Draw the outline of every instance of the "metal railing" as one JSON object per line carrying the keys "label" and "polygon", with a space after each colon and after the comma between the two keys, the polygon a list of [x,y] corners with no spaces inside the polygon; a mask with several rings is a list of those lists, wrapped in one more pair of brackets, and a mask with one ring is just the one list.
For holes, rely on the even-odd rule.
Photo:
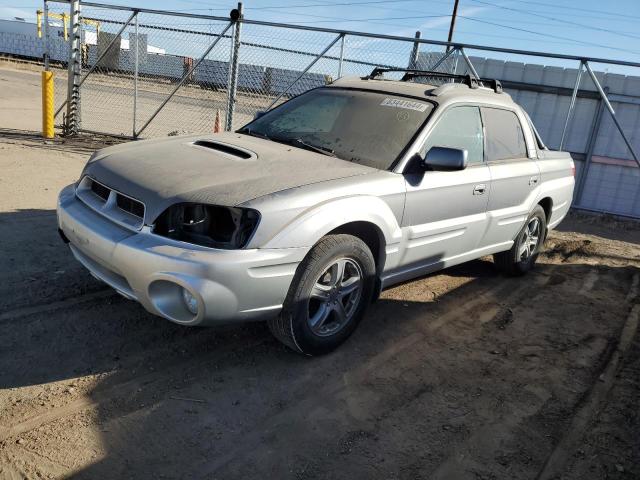
{"label": "metal railing", "polygon": [[[266,110],[291,97],[344,75],[368,75],[375,67],[398,68],[412,67],[451,73],[465,73],[480,78],[469,52],[486,52],[510,57],[541,58],[549,61],[579,64],[569,103],[563,115],[560,140],[554,147],[565,148],[577,104],[587,94],[598,100],[608,112],[632,159],[640,166],[637,142],[629,137],[633,130],[623,127],[607,94],[591,64],[640,67],[640,63],[635,62],[422,39],[418,31],[415,38],[277,23],[245,18],[241,4],[226,17],[82,2],[80,15],[75,15],[79,46],[70,48],[67,96],[59,99],[57,115],[66,132],[89,131],[133,137],[212,132],[217,116],[226,130],[232,130],[251,120],[257,111]],[[588,138],[584,166],[577,190],[579,203],[593,154],[595,139]],[[45,0],[45,10],[73,13],[78,0]],[[507,89],[544,92],[550,87],[526,82],[510,82],[500,78]],[[98,24],[100,33],[94,37],[82,30],[82,18]],[[584,89],[584,78],[590,78],[595,90]],[[598,113],[594,125],[602,122],[602,114]],[[80,74],[78,65],[86,71]]]}

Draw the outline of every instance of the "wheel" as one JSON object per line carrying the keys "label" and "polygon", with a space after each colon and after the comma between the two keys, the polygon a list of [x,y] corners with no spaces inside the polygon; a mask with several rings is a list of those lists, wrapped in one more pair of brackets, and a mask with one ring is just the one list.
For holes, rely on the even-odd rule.
{"label": "wheel", "polygon": [[372,300],[375,283],[375,264],[371,251],[363,241],[351,235],[339,234],[325,236],[315,245],[299,266],[290,288],[280,315],[269,321],[269,327],[276,338],[297,352],[309,355],[320,355],[330,352],[341,344],[352,334]]}
{"label": "wheel", "polygon": [[494,262],[501,270],[510,275],[516,276],[525,274],[534,266],[541,248],[546,236],[546,216],[542,207],[538,204],[535,209],[530,214],[523,228],[517,236],[512,247],[509,251],[501,252],[494,255]]}

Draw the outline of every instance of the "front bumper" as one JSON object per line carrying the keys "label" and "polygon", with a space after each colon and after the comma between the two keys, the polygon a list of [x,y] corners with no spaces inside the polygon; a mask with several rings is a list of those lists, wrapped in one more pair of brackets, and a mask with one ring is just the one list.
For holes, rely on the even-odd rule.
{"label": "front bumper", "polygon": [[[72,253],[94,276],[108,284],[124,296],[139,302],[150,312],[181,324],[199,325],[263,319],[275,315],[280,311],[297,267],[308,251],[307,247],[280,249],[219,250],[179,242],[150,233],[145,227],[140,231],[132,231],[116,224],[88,207],[76,197],[74,185],[70,185],[60,192],[57,206],[58,226],[68,240]],[[198,301],[198,313],[194,315],[187,309],[182,296],[182,288],[188,290]]]}

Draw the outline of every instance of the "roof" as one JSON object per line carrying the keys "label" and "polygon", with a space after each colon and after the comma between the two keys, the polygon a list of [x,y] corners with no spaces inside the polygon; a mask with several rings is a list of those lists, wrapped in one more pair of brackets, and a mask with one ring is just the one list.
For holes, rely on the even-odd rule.
{"label": "roof", "polygon": [[465,84],[457,83],[449,83],[439,86],[413,82],[364,78],[358,77],[343,77],[331,83],[328,87],[353,88],[385,92],[428,99],[440,103],[461,102],[490,103],[504,106],[513,107],[515,104],[510,95],[504,92],[496,93],[491,89],[482,87],[472,89]]}

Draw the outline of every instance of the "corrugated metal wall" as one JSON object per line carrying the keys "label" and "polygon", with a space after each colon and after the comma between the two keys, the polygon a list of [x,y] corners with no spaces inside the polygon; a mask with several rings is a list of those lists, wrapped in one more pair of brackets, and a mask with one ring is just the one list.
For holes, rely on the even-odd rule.
{"label": "corrugated metal wall", "polygon": [[[584,208],[640,218],[640,171],[606,109],[597,133],[591,161],[581,194],[577,187],[574,205]],[[565,68],[474,57],[470,58],[480,77],[569,89],[573,89],[578,68]],[[558,149],[571,96],[565,94],[545,93],[507,88],[514,99],[526,109],[549,148]],[[619,121],[635,149],[640,153],[640,77],[597,72],[596,75],[604,88],[608,88],[611,101]],[[564,148],[572,153],[575,159],[579,176],[584,172],[584,161],[600,100],[579,95],[571,123],[568,130]],[[582,77],[581,88],[583,95],[597,91],[591,79],[586,73]],[[458,68],[463,71],[466,67],[459,62]]]}

